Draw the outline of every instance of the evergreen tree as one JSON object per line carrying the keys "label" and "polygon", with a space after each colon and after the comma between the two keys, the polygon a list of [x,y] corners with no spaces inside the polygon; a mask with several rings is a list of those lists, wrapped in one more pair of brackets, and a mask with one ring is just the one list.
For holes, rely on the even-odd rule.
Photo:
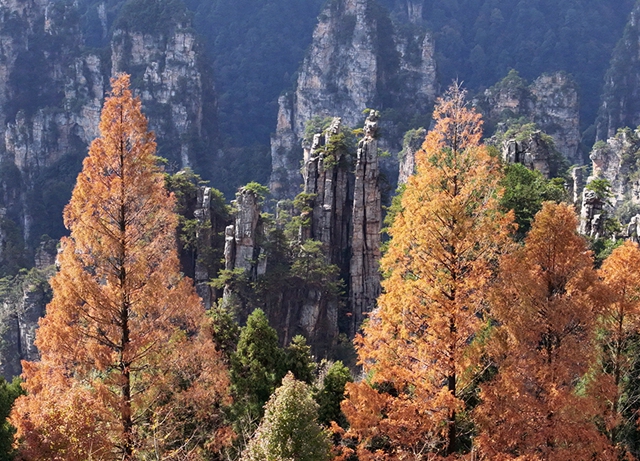
{"label": "evergreen tree", "polygon": [[303,335],[296,335],[292,340],[285,350],[286,362],[286,370],[292,372],[297,380],[305,382],[307,384],[312,384],[316,365],[311,354],[311,347],[307,343]]}
{"label": "evergreen tree", "polygon": [[13,447],[13,440],[15,432],[15,428],[11,425],[8,419],[15,400],[20,396],[24,394],[20,384],[20,379],[16,378],[9,384],[4,378],[0,378],[0,420],[3,421],[0,431],[0,461],[12,461],[15,455],[15,451]]}
{"label": "evergreen tree", "polygon": [[190,280],[181,277],[177,255],[175,203],[164,187],[164,177],[157,164],[153,134],[147,131],[147,122],[141,111],[141,101],[131,95],[128,74],[112,80],[112,93],[105,103],[100,122],[100,137],[92,143],[63,218],[71,236],[62,240],[59,271],[51,281],[53,298],[37,332],[36,344],[41,354],[41,362],[23,363],[26,395],[17,399],[11,419],[16,426],[21,460],[81,460],[94,459],[130,461],[152,455],[167,459],[204,459],[229,441],[229,430],[223,426],[220,406],[228,403],[228,379],[227,371],[210,337],[199,333],[206,314]]}
{"label": "evergreen tree", "polygon": [[331,459],[330,452],[331,445],[328,435],[317,422],[317,404],[312,400],[310,387],[303,382],[295,380],[292,373],[288,373],[282,381],[282,386],[278,388],[266,405],[264,418],[248,445],[242,456],[242,461],[327,461]]}
{"label": "evergreen tree", "polygon": [[231,377],[234,396],[234,412],[237,419],[249,417],[251,421],[256,421],[263,415],[263,407],[286,372],[284,357],[284,351],[279,346],[277,332],[271,327],[265,314],[261,309],[257,309],[248,317],[246,325],[242,328],[236,351],[231,358]]}
{"label": "evergreen tree", "polygon": [[318,421],[325,426],[329,426],[332,421],[336,422],[340,427],[347,428],[347,420],[341,409],[340,405],[344,398],[346,384],[353,381],[349,369],[340,361],[336,361],[330,365],[320,384],[318,384],[319,388],[315,393],[315,399],[318,404]]}

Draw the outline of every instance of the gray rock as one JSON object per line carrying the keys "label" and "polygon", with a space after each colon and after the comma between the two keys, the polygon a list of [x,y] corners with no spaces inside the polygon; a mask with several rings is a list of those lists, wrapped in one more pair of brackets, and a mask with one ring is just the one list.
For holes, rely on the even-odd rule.
{"label": "gray rock", "polygon": [[382,220],[381,198],[379,182],[378,147],[376,137],[378,115],[377,111],[372,111],[365,122],[364,137],[359,143],[355,171],[355,180],[352,217],[353,225],[351,240],[350,283],[350,318],[351,324],[350,335],[354,337],[364,319],[365,314],[373,310],[380,292],[380,282],[379,263],[381,252],[381,242],[380,235]]}
{"label": "gray rock", "polygon": [[[363,110],[376,104],[383,94],[391,95],[401,109],[423,114],[429,114],[437,89],[433,38],[426,32],[406,36],[395,30],[392,37],[380,37],[378,21],[390,21],[372,14],[375,8],[372,0],[339,0],[329,3],[320,15],[311,46],[299,72],[295,92],[279,99],[278,125],[271,141],[272,172],[270,180],[270,191],[276,199],[295,197],[303,180],[300,175],[299,166],[303,156],[300,147],[307,122],[315,116],[325,117],[341,113],[342,123],[355,127],[361,120]],[[416,22],[422,12],[417,3],[412,2],[411,16]],[[397,58],[394,69],[390,69],[386,54]],[[400,143],[401,134],[390,140],[390,147]],[[404,81],[403,88],[389,82]],[[393,133],[395,127],[389,126],[386,132]]]}
{"label": "gray rock", "polygon": [[539,128],[553,138],[557,148],[568,160],[572,164],[584,164],[579,150],[580,138],[579,122],[579,104],[577,87],[574,81],[565,73],[559,72],[553,74],[541,76],[527,87],[525,82],[517,77],[507,84],[501,83],[485,91],[483,101],[479,104],[485,108],[485,115],[491,123],[496,123],[506,118],[515,118],[524,117],[537,124]]}

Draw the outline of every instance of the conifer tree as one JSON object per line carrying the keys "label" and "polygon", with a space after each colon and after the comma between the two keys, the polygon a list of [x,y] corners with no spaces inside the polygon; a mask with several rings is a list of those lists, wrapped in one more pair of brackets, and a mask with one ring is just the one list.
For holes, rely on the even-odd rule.
{"label": "conifer tree", "polygon": [[242,456],[242,461],[328,461],[330,457],[330,441],[328,435],[317,422],[317,405],[312,399],[310,387],[303,382],[295,380],[292,373],[288,373],[282,381],[282,385],[277,389],[266,405],[264,418],[248,445]]}
{"label": "conifer tree", "polygon": [[140,99],[132,97],[127,74],[112,80],[112,95],[105,102],[100,121],[100,137],[92,143],[63,218],[71,236],[62,240],[62,251],[59,256],[60,270],[51,281],[54,295],[37,333],[36,344],[41,354],[41,362],[23,363],[26,395],[18,399],[11,418],[17,429],[21,460],[74,460],[203,459],[229,441],[230,431],[223,426],[220,406],[228,403],[229,377],[209,335],[198,333],[206,315],[190,280],[180,276],[176,247],[176,223],[173,196],[168,194],[155,155],[155,142],[142,113]]}
{"label": "conifer tree", "polygon": [[604,262],[599,274],[606,288],[602,312],[599,318],[599,349],[598,372],[591,387],[591,391],[604,408],[601,409],[604,425],[603,429],[611,444],[616,445],[623,454],[639,456],[637,445],[638,431],[637,412],[640,405],[640,373],[638,369],[640,365],[637,357],[640,337],[640,249],[636,243],[628,241],[616,249]]}
{"label": "conifer tree", "polygon": [[235,430],[238,435],[236,446],[242,450],[255,430],[263,414],[264,406],[286,373],[285,352],[279,345],[277,331],[270,326],[266,314],[260,309],[255,309],[247,319],[246,325],[242,328],[236,350],[231,356],[231,379],[234,402],[232,409],[232,415]]}
{"label": "conifer tree", "polygon": [[371,378],[366,382],[347,384],[348,399],[341,405],[351,425],[349,434],[359,439],[358,455],[360,460],[425,459],[429,456],[447,456],[461,449],[457,422],[459,413],[465,409],[463,394],[470,382],[466,374],[470,364],[470,342],[483,326],[484,298],[492,278],[497,257],[510,240],[513,215],[502,215],[499,209],[500,165],[480,143],[482,134],[480,115],[465,106],[464,92],[455,84],[438,103],[434,113],[435,127],[428,135],[417,157],[417,173],[410,178],[401,200],[401,207],[389,231],[391,238],[388,251],[380,263],[387,276],[383,283],[384,294],[378,299],[378,309],[373,312],[358,343],[359,360]]}
{"label": "conifer tree", "polygon": [[491,351],[498,368],[496,378],[481,387],[481,404],[475,413],[480,432],[476,441],[486,459],[567,460],[583,461],[612,459],[614,451],[597,430],[595,419],[598,414],[597,404],[584,390],[585,375],[595,358],[594,335],[600,300],[596,274],[593,268],[593,257],[583,237],[577,234],[577,218],[570,205],[545,202],[541,211],[537,213],[523,248],[503,257],[500,264],[500,275],[491,300],[491,314],[498,322]]}

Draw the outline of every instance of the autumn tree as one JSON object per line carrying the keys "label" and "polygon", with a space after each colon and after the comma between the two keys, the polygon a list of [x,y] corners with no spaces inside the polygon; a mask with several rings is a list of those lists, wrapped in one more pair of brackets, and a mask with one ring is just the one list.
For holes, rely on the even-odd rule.
{"label": "autumn tree", "polygon": [[640,407],[640,363],[638,359],[638,349],[640,345],[640,261],[640,249],[636,243],[628,241],[619,247],[605,260],[599,273],[606,288],[606,299],[598,322],[600,342],[597,379],[593,383],[591,391],[603,406],[603,429],[611,444],[618,446],[620,452],[638,455],[637,412]]}
{"label": "autumn tree", "polygon": [[310,386],[303,382],[295,379],[293,374],[289,372],[282,381],[282,385],[277,389],[265,406],[265,415],[260,425],[250,441],[241,458],[244,461],[328,461],[330,457],[330,442],[328,434],[317,422],[317,405],[312,398]]}
{"label": "autumn tree", "polygon": [[428,133],[422,149],[417,155],[417,173],[410,178],[401,200],[401,208],[389,230],[391,241],[381,264],[386,277],[383,283],[384,291],[358,342],[359,359],[369,377],[367,381],[347,385],[348,399],[341,405],[351,425],[349,435],[359,440],[357,451],[360,460],[430,459],[434,456],[448,456],[462,449],[458,422],[459,416],[465,409],[465,393],[473,381],[470,377],[472,340],[484,323],[485,296],[493,276],[496,258],[508,243],[513,217],[499,212],[501,170],[498,161],[490,156],[481,142],[482,131],[480,115],[466,107],[463,91],[455,84],[438,103],[434,113],[435,128]]}
{"label": "autumn tree", "polygon": [[597,279],[593,266],[593,257],[583,237],[577,234],[577,218],[570,205],[545,202],[541,211],[537,213],[523,247],[501,259],[499,278],[491,298],[491,313],[498,325],[490,349],[499,371],[495,379],[481,386],[482,403],[475,413],[479,431],[476,441],[486,459],[551,460],[611,460],[613,451],[596,429],[595,420],[598,413],[596,403],[585,391],[586,374],[594,360],[595,320],[598,314],[599,297]]}
{"label": "autumn tree", "polygon": [[132,96],[127,74],[112,80],[112,94],[105,102],[100,121],[100,137],[93,141],[63,218],[71,236],[62,240],[59,258],[60,270],[51,281],[54,295],[37,333],[36,344],[41,354],[41,362],[23,363],[26,396],[18,398],[11,418],[17,429],[21,460],[73,460],[204,459],[228,441],[230,431],[222,426],[220,406],[228,403],[228,376],[210,337],[199,332],[205,313],[190,280],[181,277],[176,249],[176,219],[173,196],[167,193],[155,153],[154,135],[148,131],[140,100]]}

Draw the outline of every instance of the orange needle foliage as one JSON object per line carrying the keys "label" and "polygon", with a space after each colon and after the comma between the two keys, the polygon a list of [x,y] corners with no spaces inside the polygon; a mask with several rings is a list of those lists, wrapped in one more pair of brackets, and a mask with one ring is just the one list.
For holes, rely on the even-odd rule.
{"label": "orange needle foliage", "polygon": [[484,298],[494,274],[497,257],[508,243],[513,217],[499,213],[499,181],[501,177],[499,162],[480,144],[482,132],[480,115],[465,107],[464,93],[454,85],[434,111],[435,127],[428,135],[417,158],[417,172],[409,181],[402,197],[402,209],[392,225],[390,246],[380,265],[387,275],[383,283],[384,293],[378,300],[378,308],[371,315],[358,344],[359,359],[370,377],[369,381],[348,385],[348,398],[342,405],[351,426],[348,435],[359,439],[358,452],[359,460],[427,460],[450,455],[459,449],[456,415],[465,408],[461,394],[470,383],[465,375],[471,363],[471,340],[483,326]]}
{"label": "orange needle foliage", "polygon": [[23,383],[28,395],[17,400],[11,419],[16,428],[22,460],[97,460],[172,459],[200,459],[207,452],[216,451],[230,436],[221,423],[220,405],[227,402],[228,375],[212,341],[199,333],[205,312],[189,280],[180,276],[176,250],[174,200],[165,190],[163,176],[156,163],[154,138],[141,111],[140,99],[132,97],[127,74],[112,80],[112,95],[105,102],[100,123],[101,136],[92,143],[64,217],[71,236],[63,240],[59,258],[60,270],[51,282],[55,294],[38,329],[36,343],[41,354],[41,362],[24,363]]}
{"label": "orange needle foliage", "polygon": [[604,305],[599,324],[601,340],[600,374],[591,391],[605,404],[603,410],[606,434],[612,444],[617,444],[622,452],[626,451],[621,439],[625,426],[635,427],[637,415],[634,409],[638,402],[638,394],[625,389],[627,382],[635,382],[637,378],[637,353],[633,348],[640,332],[640,249],[636,243],[627,241],[606,259],[599,273],[606,288],[607,301]]}
{"label": "orange needle foliage", "polygon": [[495,333],[494,353],[499,371],[495,379],[482,387],[481,398],[483,402],[475,413],[480,432],[476,442],[488,460],[501,460],[582,461],[615,459],[611,448],[594,424],[597,408],[595,400],[576,387],[594,361],[594,328],[597,315],[598,287],[592,256],[583,237],[576,234],[577,218],[569,205],[546,202],[536,217],[523,248],[503,258],[500,265],[500,277],[491,300],[492,314],[500,325]]}

